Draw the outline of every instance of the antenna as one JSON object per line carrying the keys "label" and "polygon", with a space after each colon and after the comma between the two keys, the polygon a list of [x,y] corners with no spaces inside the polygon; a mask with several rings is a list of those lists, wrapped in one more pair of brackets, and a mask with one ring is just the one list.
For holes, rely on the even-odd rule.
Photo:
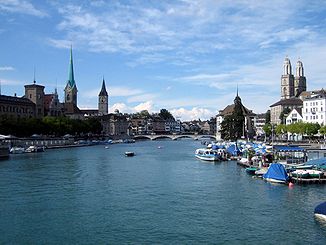
{"label": "antenna", "polygon": [[36,70],[34,65],[34,77],[33,83],[35,84],[36,82],[35,75],[36,71],[35,70]]}
{"label": "antenna", "polygon": [[0,96],[1,94],[1,79],[0,81]]}

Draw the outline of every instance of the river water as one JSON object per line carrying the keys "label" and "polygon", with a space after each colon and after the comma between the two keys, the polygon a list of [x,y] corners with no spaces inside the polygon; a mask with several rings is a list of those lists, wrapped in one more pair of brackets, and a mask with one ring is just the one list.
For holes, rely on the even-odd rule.
{"label": "river water", "polygon": [[[316,220],[312,214],[315,206],[326,200],[326,185],[295,185],[292,189],[285,185],[274,185],[247,175],[244,169],[232,161],[213,164],[201,161],[194,157],[195,149],[201,147],[200,142],[190,140],[168,141],[143,141],[132,144],[122,144],[110,145],[108,150],[103,146],[97,146],[50,150],[43,153],[14,155],[8,160],[0,162],[0,244],[309,244],[326,244],[326,225]],[[133,157],[124,157],[124,151],[133,151],[137,154]]]}

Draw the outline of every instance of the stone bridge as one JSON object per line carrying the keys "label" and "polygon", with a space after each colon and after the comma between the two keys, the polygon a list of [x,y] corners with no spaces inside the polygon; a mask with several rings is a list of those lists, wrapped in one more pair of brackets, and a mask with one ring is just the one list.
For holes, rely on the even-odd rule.
{"label": "stone bridge", "polygon": [[168,135],[135,135],[134,138],[135,140],[142,139],[156,140],[159,139],[167,139],[176,140],[184,138],[188,138],[192,139],[197,140],[207,139],[216,140],[216,136],[214,135],[198,135],[184,134],[170,135],[166,134]]}

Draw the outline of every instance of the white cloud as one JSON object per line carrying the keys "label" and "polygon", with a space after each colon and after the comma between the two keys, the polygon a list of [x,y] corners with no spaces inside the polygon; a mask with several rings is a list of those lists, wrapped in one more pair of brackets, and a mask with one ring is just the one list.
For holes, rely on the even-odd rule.
{"label": "white cloud", "polygon": [[198,119],[208,119],[215,116],[217,113],[208,109],[195,107],[190,110],[183,108],[174,109],[170,110],[174,117],[182,119],[180,120],[182,121],[186,121]]}
{"label": "white cloud", "polygon": [[134,109],[136,112],[140,112],[141,111],[146,110],[151,113],[152,111],[153,113],[154,105],[153,107],[153,103],[152,101],[149,101],[141,103],[140,104],[134,107]]}
{"label": "white cloud", "polygon": [[122,103],[117,103],[113,104],[113,105],[109,107],[109,111],[110,113],[114,113],[115,111],[116,110],[117,110],[122,113],[131,113],[133,111],[132,108],[128,107],[126,104]]}
{"label": "white cloud", "polygon": [[21,86],[25,83],[24,82],[17,80],[11,80],[3,78],[0,78],[0,81],[2,85],[16,86],[17,85]]}
{"label": "white cloud", "polygon": [[45,17],[49,15],[44,11],[38,9],[34,7],[34,5],[27,1],[21,0],[8,0],[4,1],[0,1],[0,11],[7,12],[17,13],[31,15],[39,17]]}
{"label": "white cloud", "polygon": [[0,71],[12,71],[15,69],[13,67],[9,66],[2,66],[4,67],[0,67]]}

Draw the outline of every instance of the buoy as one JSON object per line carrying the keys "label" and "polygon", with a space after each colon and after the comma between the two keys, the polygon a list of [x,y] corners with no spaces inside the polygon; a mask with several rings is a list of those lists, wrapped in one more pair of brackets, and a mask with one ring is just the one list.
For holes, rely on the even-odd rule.
{"label": "buoy", "polygon": [[289,187],[294,187],[294,184],[291,182],[289,182]]}

